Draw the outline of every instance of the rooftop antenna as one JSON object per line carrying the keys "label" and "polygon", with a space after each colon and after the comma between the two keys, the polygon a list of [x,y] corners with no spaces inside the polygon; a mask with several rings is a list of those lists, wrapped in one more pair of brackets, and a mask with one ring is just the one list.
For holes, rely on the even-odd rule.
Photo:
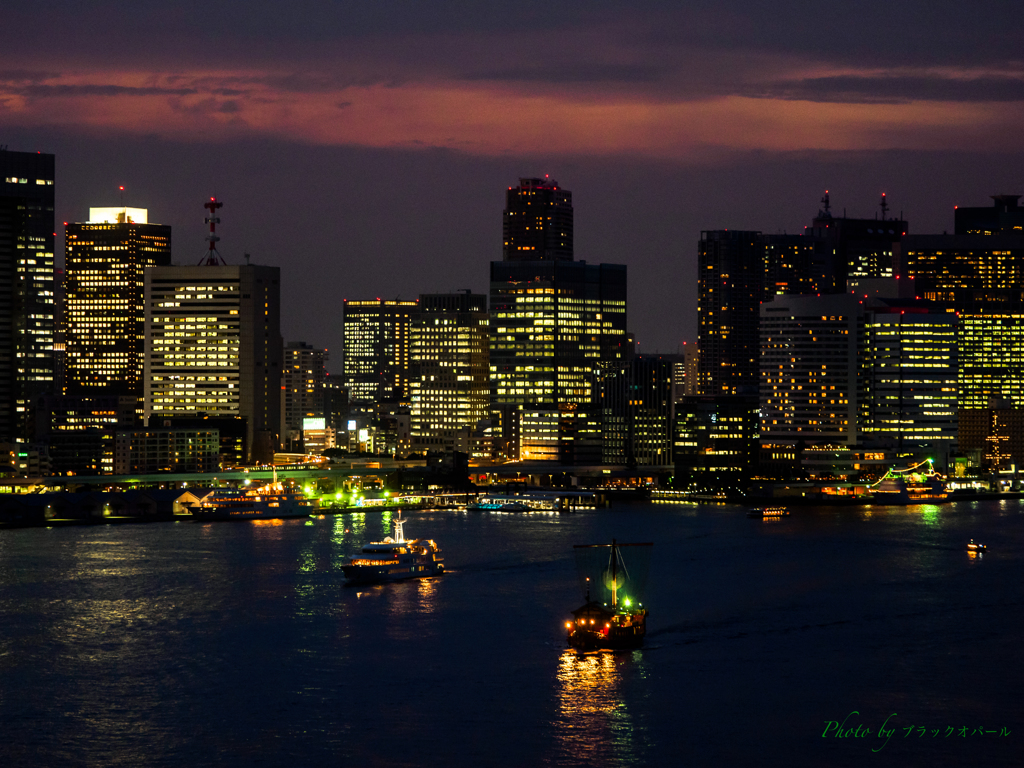
{"label": "rooftop antenna", "polygon": [[886,216],[889,208],[887,202],[885,193],[882,193],[880,205],[882,216],[882,221],[886,220]]}
{"label": "rooftop antenna", "polygon": [[200,265],[211,266],[227,265],[220,255],[216,248],[216,244],[220,239],[215,233],[216,224],[220,223],[220,219],[216,214],[217,210],[223,206],[223,202],[217,201],[216,197],[211,197],[209,201],[204,204],[204,208],[209,209],[209,214],[204,221],[210,225],[210,233],[206,238],[209,244],[208,254],[199,263]]}
{"label": "rooftop antenna", "polygon": [[246,261],[246,265],[249,266],[250,262],[250,254],[248,253],[244,253],[244,257]]}
{"label": "rooftop antenna", "polygon": [[829,192],[830,191],[826,190],[821,202],[825,208],[823,208],[825,215],[830,217],[830,205]]}

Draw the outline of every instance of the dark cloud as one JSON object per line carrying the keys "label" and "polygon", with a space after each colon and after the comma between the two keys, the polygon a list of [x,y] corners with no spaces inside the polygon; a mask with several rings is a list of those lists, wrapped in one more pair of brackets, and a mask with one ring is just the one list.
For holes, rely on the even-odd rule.
{"label": "dark cloud", "polygon": [[169,95],[179,96],[196,94],[197,90],[189,88],[134,87],[115,85],[87,84],[78,85],[72,84],[33,84],[15,89],[23,95],[36,98],[59,97],[104,96],[134,95],[132,96]]}
{"label": "dark cloud", "polygon": [[597,62],[593,63],[584,62],[570,63],[555,61],[544,65],[516,66],[505,68],[463,73],[460,78],[470,80],[520,81],[526,82],[571,83],[621,82],[628,83],[651,83],[659,81],[669,73],[668,66],[640,65],[620,65]]}
{"label": "dark cloud", "polygon": [[821,102],[864,103],[902,103],[921,100],[972,102],[1024,101],[1024,72],[1021,77],[984,77],[965,79],[919,76],[858,77],[849,76],[814,78],[752,87],[741,92],[745,95],[766,98],[796,99]]}

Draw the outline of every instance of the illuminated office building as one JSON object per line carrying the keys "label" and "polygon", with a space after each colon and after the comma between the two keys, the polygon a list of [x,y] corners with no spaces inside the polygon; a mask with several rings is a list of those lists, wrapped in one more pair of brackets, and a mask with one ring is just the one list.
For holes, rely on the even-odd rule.
{"label": "illuminated office building", "polygon": [[91,208],[88,222],[67,224],[66,229],[65,281],[66,311],[66,357],[65,392],[70,395],[89,396],[102,395],[143,396],[143,366],[145,309],[144,302],[144,278],[146,267],[169,266],[171,258],[171,227],[149,223],[147,209],[125,208]]}
{"label": "illuminated office building", "polygon": [[350,403],[408,402],[410,394],[411,332],[412,317],[418,312],[418,301],[376,300],[344,301],[344,353],[343,366],[345,385]]}
{"label": "illuminated office building", "polygon": [[699,395],[685,397],[676,403],[673,421],[673,459],[675,467],[673,487],[688,492],[709,494],[742,492],[746,489],[757,466],[760,424],[759,419],[758,397],[754,395]]}
{"label": "illuminated office building", "polygon": [[517,260],[536,261],[559,260],[573,260],[573,212],[571,192],[559,187],[558,182],[545,178],[522,178],[518,187],[509,187],[507,194],[503,220],[503,257],[505,261]]}
{"label": "illuminated office building", "polygon": [[54,374],[53,351],[55,326],[54,271],[54,156],[50,154],[15,152],[0,147],[0,441],[26,440],[31,431],[30,410],[37,397],[52,391]]}
{"label": "illuminated office building", "polygon": [[760,307],[760,372],[761,440],[770,444],[793,444],[802,440],[852,445],[858,441],[859,387],[858,343],[861,337],[863,306],[855,297],[848,295],[823,296],[778,296]]}
{"label": "illuminated office building", "polygon": [[[599,462],[600,445],[591,435],[599,432],[595,413],[599,414],[598,391],[600,373],[621,362],[626,355],[626,266],[562,260],[528,261],[515,259],[491,263],[490,296],[490,373],[492,418],[495,423],[499,453],[506,458],[528,460],[557,460],[565,464]],[[523,427],[522,419],[529,419],[529,428]]]}
{"label": "illuminated office building", "polygon": [[958,340],[959,356],[959,408],[964,409],[985,409],[992,398],[1004,398],[1016,408],[1024,408],[1024,305],[994,302],[969,305],[960,313]]}
{"label": "illuminated office building", "polygon": [[861,428],[865,434],[892,438],[898,446],[910,443],[927,443],[948,448],[957,440],[957,396],[958,390],[957,315],[944,306],[922,301],[877,298],[865,301],[861,362],[862,367]]}
{"label": "illuminated office building", "polygon": [[845,293],[847,280],[859,278],[888,278],[896,275],[899,244],[908,231],[908,223],[901,218],[889,218],[886,198],[883,193],[880,205],[881,216],[869,219],[849,218],[844,213],[843,217],[832,216],[828,191],[822,200],[824,207],[805,230],[805,236],[819,239],[825,243],[824,268],[820,285],[820,293]]}
{"label": "illuminated office building", "polygon": [[304,430],[325,431],[328,427],[325,411],[325,393],[327,350],[317,349],[303,342],[289,342],[284,349],[284,362],[282,388],[284,396],[282,437],[289,445],[302,438]]}
{"label": "illuminated office building", "polygon": [[151,267],[145,271],[145,413],[149,427],[178,426],[180,419],[195,419],[204,414],[214,418],[245,418],[247,461],[269,463],[278,447],[281,424],[283,345],[280,329],[280,268],[254,265],[203,265],[186,267]]}
{"label": "illuminated office building", "polygon": [[423,294],[419,300],[419,313],[413,320],[411,330],[411,355],[414,373],[411,382],[411,434],[414,450],[435,449],[457,450],[469,453],[471,435],[479,422],[488,418],[490,395],[487,296],[464,291],[451,294]]}
{"label": "illuminated office building", "polygon": [[681,386],[676,384],[677,372],[683,365],[672,356],[638,355],[607,372],[601,380],[602,432],[602,463],[632,466],[670,466],[672,462],[674,394]]}
{"label": "illuminated office building", "polygon": [[901,245],[901,275],[914,279],[918,296],[925,299],[948,302],[961,309],[975,302],[989,300],[1020,303],[1024,300],[1024,232],[1001,232],[993,235],[924,235],[908,236]]}
{"label": "illuminated office building", "polygon": [[760,232],[735,230],[702,231],[698,249],[698,390],[701,395],[736,394],[756,386],[758,381],[759,325],[759,308],[765,293],[764,243]]}

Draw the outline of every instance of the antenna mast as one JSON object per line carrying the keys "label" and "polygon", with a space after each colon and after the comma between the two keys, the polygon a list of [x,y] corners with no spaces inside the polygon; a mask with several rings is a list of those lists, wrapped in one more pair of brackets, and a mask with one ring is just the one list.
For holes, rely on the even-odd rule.
{"label": "antenna mast", "polygon": [[208,253],[199,263],[200,265],[211,266],[227,265],[220,255],[216,248],[216,244],[220,239],[215,233],[216,224],[220,223],[220,219],[216,214],[217,210],[223,206],[223,202],[217,201],[216,197],[211,197],[209,201],[204,204],[204,208],[209,209],[209,214],[204,221],[210,225],[210,233],[206,238],[209,244]]}
{"label": "antenna mast", "polygon": [[882,216],[882,221],[886,220],[886,216],[889,208],[887,202],[885,193],[882,193],[880,205]]}

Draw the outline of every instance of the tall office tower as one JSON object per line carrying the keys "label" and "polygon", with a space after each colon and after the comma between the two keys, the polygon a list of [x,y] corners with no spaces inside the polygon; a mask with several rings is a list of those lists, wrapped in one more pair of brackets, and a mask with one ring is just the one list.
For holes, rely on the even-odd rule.
{"label": "tall office tower", "polygon": [[348,389],[350,403],[408,402],[410,394],[410,334],[412,319],[418,310],[418,301],[376,300],[344,301],[344,353],[343,366],[345,385]]}
{"label": "tall office tower", "polygon": [[422,294],[419,300],[419,313],[413,320],[411,331],[411,356],[414,372],[411,382],[411,434],[414,450],[436,448],[469,452],[471,436],[478,423],[488,417],[490,395],[487,296],[466,291],[450,294]]}
{"label": "tall office tower", "polygon": [[765,273],[764,300],[769,299],[772,295],[787,294],[814,294],[831,292],[832,279],[829,273],[832,261],[827,241],[819,237],[804,235],[775,234],[761,236],[764,252],[764,267]]}
{"label": "tall office tower", "polygon": [[284,349],[284,360],[282,389],[284,396],[282,439],[293,441],[302,437],[303,429],[324,430],[328,426],[325,411],[325,392],[327,351],[315,348],[303,342],[289,342]]}
{"label": "tall office tower", "polygon": [[552,260],[542,261],[510,260],[490,263],[490,363],[492,420],[500,434],[498,451],[507,458],[529,460],[556,460],[567,464],[580,463],[600,455],[599,427],[594,424],[600,409],[597,399],[600,373],[622,361],[626,354],[626,315],[627,277],[625,265],[591,265],[583,261]]}
{"label": "tall office tower", "polygon": [[964,409],[986,409],[992,398],[1008,400],[1015,408],[1024,408],[1024,305],[999,302],[979,303],[964,307],[960,314],[957,343],[959,354],[959,408]]}
{"label": "tall office tower", "polygon": [[50,154],[15,152],[0,147],[0,442],[28,438],[31,430],[30,410],[37,397],[52,390],[55,311],[54,290],[54,156]]}
{"label": "tall office tower", "polygon": [[1024,233],[1024,208],[1020,207],[1018,201],[1022,195],[991,195],[994,206],[984,207],[956,207],[954,213],[954,235],[994,235],[1004,233]]}
{"label": "tall office tower", "polygon": [[280,268],[254,265],[197,266],[174,266],[152,267],[145,269],[145,414],[149,427],[177,426],[182,420],[206,415],[217,418],[243,417],[246,424],[246,461],[265,463],[271,461],[278,445],[281,422],[283,343],[280,331]]}
{"label": "tall office tower", "polygon": [[677,362],[672,356],[639,355],[606,373],[601,382],[602,427],[603,439],[601,464],[636,465],[668,467],[672,464],[674,397]]}
{"label": "tall office tower", "polygon": [[908,230],[906,221],[888,217],[888,204],[883,193],[880,205],[881,218],[861,219],[832,216],[828,191],[822,200],[824,207],[805,230],[805,235],[823,240],[830,261],[825,270],[820,288],[820,293],[845,293],[847,280],[855,278],[880,278],[891,277],[896,274],[896,255],[900,242]]}
{"label": "tall office tower", "polygon": [[924,301],[874,298],[864,301],[864,318],[861,360],[862,369],[861,428],[864,434],[891,438],[901,447],[913,443],[929,443],[946,452],[958,440],[957,409],[958,376],[957,315],[943,306]]}
{"label": "tall office tower", "polygon": [[685,372],[684,385],[684,396],[694,396],[698,394],[699,380],[699,350],[697,344],[688,344],[683,351]]}
{"label": "tall office tower", "polygon": [[165,266],[171,264],[171,227],[149,223],[147,209],[125,208],[90,208],[89,222],[66,225],[65,287],[66,305],[66,354],[65,393],[77,396],[115,395],[142,398],[144,387],[144,275],[146,267]]}
{"label": "tall office tower", "polygon": [[800,441],[854,445],[858,439],[858,418],[860,401],[858,347],[861,331],[863,305],[852,295],[779,296],[761,306],[760,384],[761,440],[768,446],[793,445]]}
{"label": "tall office tower", "polygon": [[758,386],[759,322],[759,308],[765,294],[764,246],[759,232],[735,230],[703,231],[698,247],[698,385],[700,394],[737,394],[751,391]]}
{"label": "tall office tower", "polygon": [[524,260],[528,261],[573,260],[573,212],[571,192],[560,188],[557,181],[546,178],[521,178],[519,187],[508,188],[503,223],[503,257],[505,261]]}

